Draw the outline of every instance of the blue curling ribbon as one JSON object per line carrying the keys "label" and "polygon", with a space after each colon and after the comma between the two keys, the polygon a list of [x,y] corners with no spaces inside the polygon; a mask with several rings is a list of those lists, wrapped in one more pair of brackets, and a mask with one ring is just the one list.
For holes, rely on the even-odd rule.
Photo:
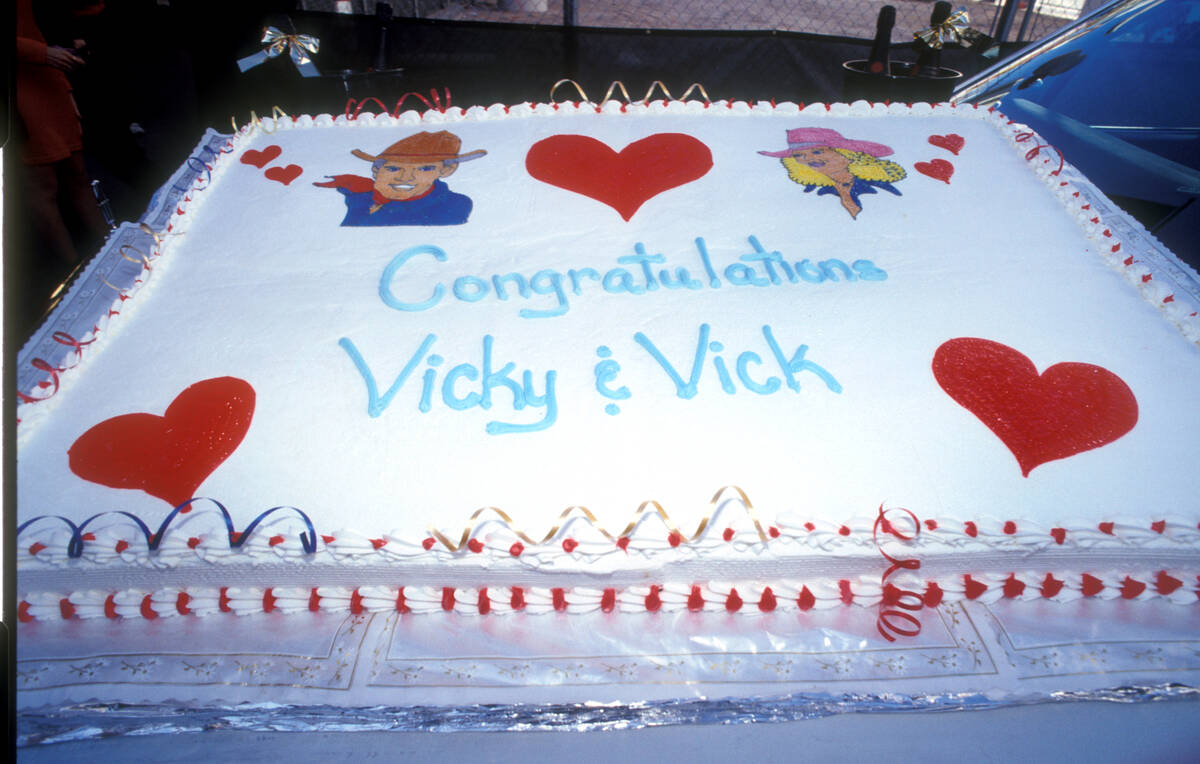
{"label": "blue curling ribbon", "polygon": [[101,517],[114,514],[122,515],[134,521],[145,537],[148,549],[152,548],[152,535],[148,526],[137,516],[127,511],[116,511],[112,512],[103,512],[93,515],[78,526],[77,530],[68,547],[68,558],[81,558],[83,551],[83,537],[85,528],[93,521]]}
{"label": "blue curling ribbon", "polygon": [[309,517],[302,511],[297,508],[288,506],[278,506],[263,512],[250,523],[241,534],[236,541],[231,540],[231,549],[237,549],[243,546],[257,526],[268,516],[277,511],[284,510],[292,510],[302,518],[309,532],[299,534],[302,547],[307,554],[314,554],[316,550],[316,536],[315,529]]}
{"label": "blue curling ribbon", "polygon": [[299,34],[295,35],[287,35],[275,27],[267,26],[264,31],[261,43],[266,46],[262,51],[238,60],[239,70],[244,72],[270,59],[278,56],[287,50],[296,68],[303,77],[319,77],[320,73],[308,54],[315,55],[319,48],[319,39],[310,35]]}
{"label": "blue curling ribbon", "polygon": [[162,522],[157,533],[151,537],[149,547],[151,552],[157,551],[168,527],[177,515],[182,513],[197,501],[208,501],[215,505],[221,514],[228,533],[227,538],[231,539],[235,532],[232,519],[225,507],[219,501],[202,497],[197,497],[188,500],[175,507]]}

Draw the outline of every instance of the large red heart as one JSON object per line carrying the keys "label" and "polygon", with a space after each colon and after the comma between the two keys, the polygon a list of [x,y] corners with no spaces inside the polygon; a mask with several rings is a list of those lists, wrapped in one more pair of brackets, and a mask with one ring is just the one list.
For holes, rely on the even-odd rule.
{"label": "large red heart", "polygon": [[591,198],[610,206],[628,221],[644,202],[663,192],[695,180],[706,174],[713,164],[711,151],[704,143],[689,135],[676,133],[658,133],[631,143],[618,153],[597,139],[580,135],[558,135],[541,140],[531,147],[526,156],[526,169],[535,179]]}
{"label": "large red heart", "polygon": [[1039,465],[1103,446],[1123,436],[1135,426],[1139,415],[1135,395],[1120,377],[1099,366],[1071,362],[1054,364],[1039,376],[1033,363],[1024,355],[1003,344],[979,338],[958,338],[947,341],[937,349],[931,366],[938,384],[953,399],[981,420],[1014,453],[1024,477]]}
{"label": "large red heart", "polygon": [[240,159],[242,163],[249,164],[261,169],[281,155],[282,151],[281,147],[277,145],[269,145],[261,151],[249,149],[244,152]]}
{"label": "large red heart", "polygon": [[916,162],[913,167],[919,172],[934,179],[939,180],[949,184],[950,180],[954,173],[954,166],[947,160],[937,158],[927,162]]}
{"label": "large red heart", "polygon": [[70,470],[83,479],[114,488],[140,489],[175,506],[195,497],[198,486],[238,447],[249,428],[255,407],[255,392],[248,382],[232,377],[220,377],[193,384],[180,393],[161,416],[145,413],[126,414],[102,421],[82,434],[68,450]]}

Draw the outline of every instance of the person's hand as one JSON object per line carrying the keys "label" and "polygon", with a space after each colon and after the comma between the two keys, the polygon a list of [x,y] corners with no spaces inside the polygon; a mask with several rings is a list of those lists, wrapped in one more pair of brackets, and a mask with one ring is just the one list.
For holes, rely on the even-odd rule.
{"label": "person's hand", "polygon": [[46,65],[59,69],[65,72],[70,72],[80,67],[85,65],[85,61],[73,52],[65,48],[56,46],[48,46],[46,53]]}

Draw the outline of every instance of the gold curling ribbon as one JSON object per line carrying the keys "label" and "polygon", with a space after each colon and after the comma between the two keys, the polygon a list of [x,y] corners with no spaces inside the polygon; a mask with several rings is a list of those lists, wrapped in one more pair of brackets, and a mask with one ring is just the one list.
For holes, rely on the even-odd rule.
{"label": "gold curling ribbon", "polygon": [[151,237],[155,244],[161,246],[163,239],[162,235],[152,229],[149,225],[144,222],[141,222],[138,228]]}
{"label": "gold curling ribbon", "polygon": [[[142,264],[146,269],[150,269],[150,264],[147,256],[139,249],[129,244],[123,244],[117,253],[129,262],[138,263]],[[125,253],[126,248],[137,254],[140,260],[131,257]]]}
{"label": "gold curling ribbon", "polygon": [[626,537],[634,531],[646,513],[652,510],[661,518],[668,529],[690,543],[699,540],[715,515],[725,491],[732,491],[736,493],[752,522],[761,541],[766,544],[769,539],[763,528],[752,503],[744,491],[736,485],[727,485],[718,490],[712,498],[708,511],[690,537],[681,531],[666,511],[657,501],[649,500],[642,503],[621,533],[615,536],[602,526],[592,512],[586,506],[576,505],[568,507],[561,512],[554,525],[539,542],[516,527],[511,517],[501,509],[491,506],[479,508],[470,516],[457,544],[431,525],[426,527],[430,534],[452,552],[458,552],[466,546],[481,523],[476,522],[484,513],[491,512],[497,515],[520,540],[532,546],[544,545],[555,537],[574,513],[579,513],[588,520],[593,528],[610,541],[616,542],[619,537]]}
{"label": "gold curling ribbon", "polygon": [[952,14],[941,24],[921,31],[914,34],[914,39],[920,40],[932,49],[939,50],[947,44],[955,44],[966,47],[972,44],[978,39],[984,37],[982,33],[968,26],[969,19],[966,10],[961,10]]}
{"label": "gold curling ribbon", "polygon": [[582,87],[573,79],[565,78],[556,82],[551,88],[549,96],[549,102],[554,103],[554,94],[558,87],[565,84],[573,85],[580,96],[582,102],[589,102],[586,94]]}
{"label": "gold curling ribbon", "polygon": [[698,89],[706,103],[711,103],[711,100],[702,84],[697,82],[692,84],[683,94],[680,99],[680,101],[686,101],[688,97],[693,91]]}
{"label": "gold curling ribbon", "polygon": [[650,86],[645,96],[642,100],[642,104],[648,104],[652,95],[656,87],[660,88],[668,101],[673,100],[666,86],[659,80],[655,80]]}
{"label": "gold curling ribbon", "polygon": [[620,92],[624,97],[626,103],[630,103],[631,99],[624,85],[621,81],[613,81],[610,85],[600,103],[606,103],[612,96],[614,89],[619,89]]}

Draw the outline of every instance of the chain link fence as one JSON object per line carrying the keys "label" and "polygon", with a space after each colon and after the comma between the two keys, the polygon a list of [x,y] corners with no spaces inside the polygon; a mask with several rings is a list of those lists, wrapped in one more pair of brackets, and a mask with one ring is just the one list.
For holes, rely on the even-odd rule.
{"label": "chain link fence", "polygon": [[[299,0],[302,10],[368,15],[375,15],[386,4],[395,17],[477,22],[558,25],[598,28],[712,31],[786,31],[859,39],[873,39],[877,14],[886,3],[896,7],[896,21],[892,37],[894,43],[912,42],[914,33],[928,27],[933,0],[391,0],[385,4],[375,0]],[[999,40],[1018,42],[1040,39],[1106,2],[1102,0],[960,0],[957,6],[968,13],[970,26]],[[1007,21],[1001,12],[1008,5],[1014,6]]]}

